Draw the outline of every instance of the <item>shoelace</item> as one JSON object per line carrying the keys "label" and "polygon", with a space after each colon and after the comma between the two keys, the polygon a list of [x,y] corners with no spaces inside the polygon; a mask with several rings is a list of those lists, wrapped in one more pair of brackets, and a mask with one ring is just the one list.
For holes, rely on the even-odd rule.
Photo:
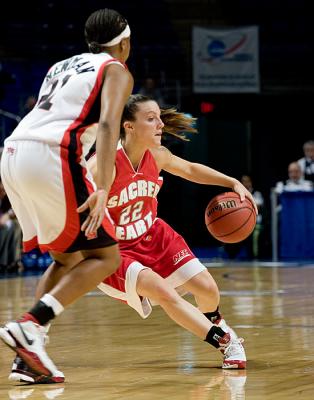
{"label": "shoelace", "polygon": [[242,338],[237,338],[239,339],[231,340],[227,346],[223,348],[224,352],[224,356],[227,357],[228,357],[230,352],[235,350],[238,346],[244,342],[244,339]]}
{"label": "shoelace", "polygon": [[50,323],[48,326],[42,326],[38,325],[38,328],[41,334],[42,342],[44,346],[48,345],[50,340],[48,335],[48,331],[50,327]]}

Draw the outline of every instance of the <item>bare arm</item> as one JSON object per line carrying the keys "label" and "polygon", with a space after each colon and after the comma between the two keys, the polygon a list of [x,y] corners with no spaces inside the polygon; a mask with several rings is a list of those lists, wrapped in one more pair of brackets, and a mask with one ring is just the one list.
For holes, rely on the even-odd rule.
{"label": "bare arm", "polygon": [[121,118],[124,107],[133,89],[133,79],[130,73],[119,65],[113,64],[107,67],[101,98],[101,113],[98,125],[97,134],[96,150],[97,160],[97,171],[98,171],[96,184],[98,189],[104,189],[108,194],[112,181],[112,177],[116,153],[118,138],[119,140]]}
{"label": "bare arm", "polygon": [[160,147],[159,149],[152,151],[159,167],[169,173],[199,184],[214,185],[229,188],[239,194],[241,201],[244,201],[245,197],[249,198],[255,207],[256,212],[257,214],[257,207],[251,193],[245,188],[241,182],[234,178],[224,174],[216,170],[202,164],[190,162],[174,155],[169,150],[164,147]]}
{"label": "bare arm", "polygon": [[97,158],[97,174],[96,181],[97,188],[96,192],[92,193],[86,201],[76,211],[81,212],[89,208],[91,213],[84,222],[81,227],[87,237],[93,237],[103,220],[109,191],[112,181],[118,138],[119,140],[121,118],[124,106],[128,98],[132,92],[134,82],[131,74],[125,69],[119,65],[115,64],[111,64],[105,70],[105,78],[101,94],[101,112],[99,122],[97,126],[96,152]]}
{"label": "bare arm", "polygon": [[[91,156],[87,162],[87,165],[89,170],[93,177],[94,181],[97,181],[97,159],[96,155]],[[115,178],[115,175],[116,171],[114,166],[113,174],[111,180],[111,184],[112,184]]]}

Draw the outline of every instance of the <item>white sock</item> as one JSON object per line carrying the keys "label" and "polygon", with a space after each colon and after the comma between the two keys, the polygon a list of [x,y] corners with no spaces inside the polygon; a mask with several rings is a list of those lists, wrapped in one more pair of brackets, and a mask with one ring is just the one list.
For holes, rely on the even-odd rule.
{"label": "white sock", "polygon": [[48,306],[51,307],[55,315],[56,316],[57,316],[63,312],[64,308],[62,305],[56,298],[49,294],[45,294],[40,300]]}

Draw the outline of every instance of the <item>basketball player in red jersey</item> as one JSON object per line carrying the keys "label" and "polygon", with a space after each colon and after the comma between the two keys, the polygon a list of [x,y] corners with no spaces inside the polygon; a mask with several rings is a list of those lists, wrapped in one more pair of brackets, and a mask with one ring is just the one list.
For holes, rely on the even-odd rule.
{"label": "basketball player in red jersey", "polygon": [[[164,221],[157,217],[157,196],[162,184],[162,178],[158,175],[162,170],[196,183],[223,186],[231,189],[239,195],[242,201],[246,197],[250,199],[257,209],[252,195],[239,181],[204,165],[189,162],[176,156],[160,144],[163,131],[169,132],[178,136],[179,132],[191,130],[192,119],[172,109],[161,111],[156,102],[142,95],[132,95],[125,107],[122,118],[121,146],[117,153],[113,183],[110,190],[107,206],[114,223],[122,258],[122,263],[117,271],[101,283],[98,287],[107,294],[123,301],[134,308],[144,319],[151,313],[153,304],[159,304],[175,322],[223,352],[223,368],[237,368],[242,369],[246,367],[246,357],[242,342],[222,317],[218,309],[220,297],[216,283],[206,268],[195,256],[182,237]],[[188,292],[194,294],[198,309],[179,295]],[[96,175],[96,156],[89,160],[91,171]]]}
{"label": "basketball player in red jersey", "polygon": [[[54,262],[41,279],[39,286],[42,296],[32,309],[16,321],[9,322],[0,329],[0,339],[17,353],[16,370],[21,362],[33,373],[27,381],[38,383],[64,382],[64,377],[45,352],[43,327],[67,306],[93,288],[117,269],[121,260],[112,223],[105,208],[111,183],[123,108],[133,88],[133,78],[125,66],[130,52],[130,29],[126,19],[113,9],[101,9],[91,14],[85,23],[85,36],[90,52],[77,55],[57,63],[50,68],[42,84],[36,105],[23,119],[5,143],[1,164],[2,181],[23,232],[24,251],[28,251],[36,247],[49,252]],[[95,182],[88,170],[85,157],[97,136],[97,167],[100,172]],[[95,132],[86,128],[97,121],[98,127]]]}
{"label": "basketball player in red jersey", "polygon": [[[157,103],[142,95],[132,95],[126,105],[122,116],[121,141],[122,145],[118,150],[107,206],[115,223],[115,233],[118,238],[122,261],[118,270],[97,286],[104,292],[125,302],[133,308],[145,319],[152,311],[152,304],[159,304],[174,321],[223,352],[223,368],[246,368],[246,357],[241,341],[221,316],[218,308],[220,295],[216,283],[206,268],[194,255],[182,237],[157,216],[157,195],[163,183],[159,173],[162,169],[197,183],[225,186],[237,192],[242,200],[246,196],[255,204],[251,195],[239,181],[203,165],[188,162],[172,154],[166,148],[161,146],[161,138],[163,130],[181,138],[180,131],[195,131],[191,126],[194,120],[172,109],[161,111]],[[35,383],[39,383],[39,377],[20,360],[15,360],[9,379]],[[186,301],[179,295],[190,291],[195,297],[198,308]],[[97,157],[93,156],[88,162],[90,170],[97,180]],[[37,289],[37,299],[48,290],[45,286],[48,282],[43,281]],[[94,130],[96,125],[88,129]]]}

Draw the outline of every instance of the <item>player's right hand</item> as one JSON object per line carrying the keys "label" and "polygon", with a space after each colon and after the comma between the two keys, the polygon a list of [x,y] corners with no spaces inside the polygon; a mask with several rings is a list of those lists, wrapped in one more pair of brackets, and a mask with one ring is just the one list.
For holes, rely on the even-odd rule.
{"label": "player's right hand", "polygon": [[90,210],[88,217],[86,218],[81,227],[81,231],[85,231],[85,236],[89,238],[94,238],[97,233],[97,229],[100,227],[105,216],[105,212],[108,194],[106,190],[100,189],[91,194],[85,202],[81,206],[77,208],[77,212],[82,212],[88,209]]}
{"label": "player's right hand", "polygon": [[258,208],[256,203],[255,200],[252,195],[245,187],[242,183],[237,180],[236,179],[233,187],[233,191],[239,194],[241,202],[242,200],[243,202],[246,196],[249,200],[250,200],[254,207],[257,216],[258,214]]}

